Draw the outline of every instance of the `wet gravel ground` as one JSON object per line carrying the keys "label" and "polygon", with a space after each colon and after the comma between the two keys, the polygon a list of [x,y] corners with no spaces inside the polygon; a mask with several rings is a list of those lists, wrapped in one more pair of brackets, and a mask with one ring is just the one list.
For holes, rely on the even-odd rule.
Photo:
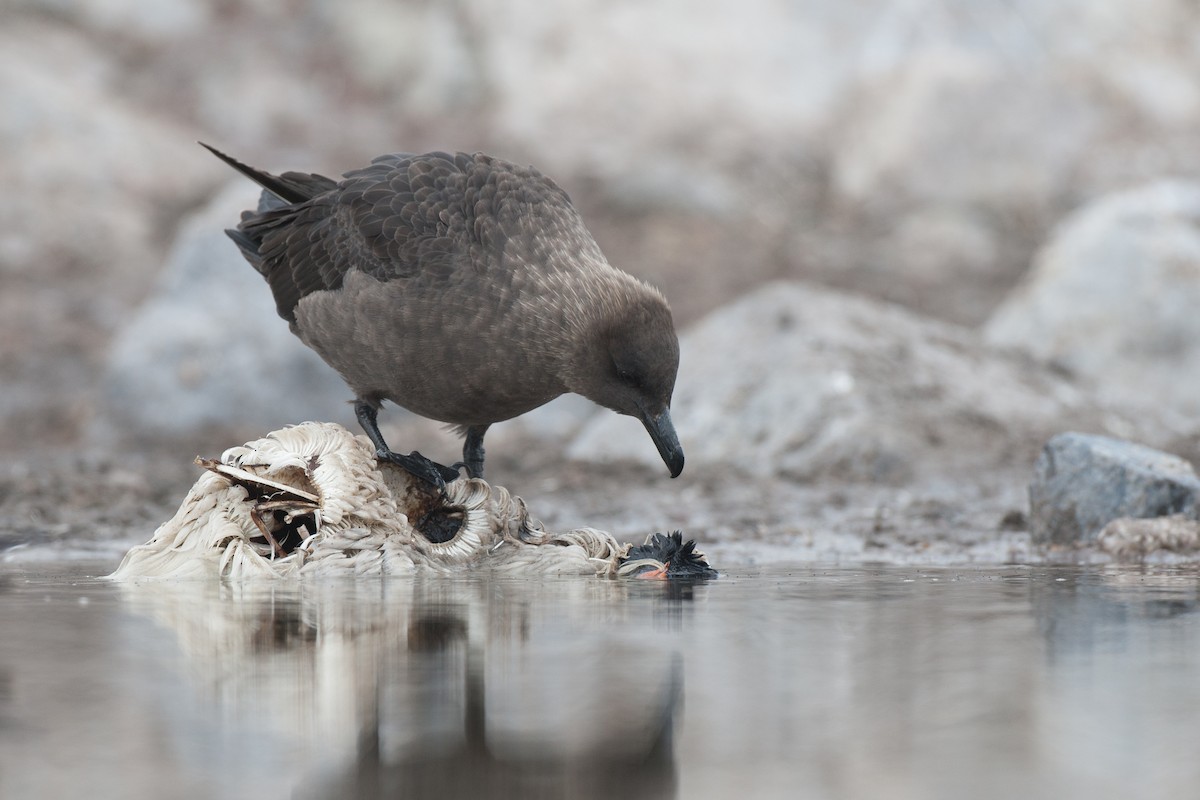
{"label": "wet gravel ground", "polygon": [[[526,451],[508,447],[489,460],[489,477],[525,499],[534,515],[551,531],[587,526],[608,530],[624,541],[641,542],[650,532],[680,530],[697,541],[715,563],[747,564],[786,561],[929,563],[1012,563],[1039,559],[1024,532],[1025,476],[1015,472],[916,488],[825,483],[808,485],[786,480],[756,480],[708,466],[692,467],[677,480],[640,468],[547,459],[534,465],[517,461],[513,454]],[[10,558],[61,555],[112,557],[149,538],[156,527],[174,513],[201,470],[190,462],[195,454],[217,455],[222,448],[180,447],[165,452],[126,450],[123,454],[58,452],[32,459],[10,458],[0,471],[0,552]]]}
{"label": "wet gravel ground", "polygon": [[136,454],[117,457],[94,454],[82,455],[59,453],[32,460],[10,459],[0,471],[0,552],[17,547],[47,546],[69,550],[104,549],[104,545],[149,536],[156,526],[172,514],[198,473],[188,459]]}

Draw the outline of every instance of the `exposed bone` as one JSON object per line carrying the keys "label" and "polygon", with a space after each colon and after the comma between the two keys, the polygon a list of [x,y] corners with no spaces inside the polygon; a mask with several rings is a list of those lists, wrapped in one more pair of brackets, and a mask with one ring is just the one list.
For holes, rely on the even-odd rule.
{"label": "exposed bone", "polygon": [[271,496],[275,498],[287,499],[306,504],[313,508],[319,507],[320,497],[287,484],[277,482],[237,466],[230,465],[217,460],[198,457],[194,460],[196,464],[223,476],[231,482],[244,488],[251,492],[253,496]]}

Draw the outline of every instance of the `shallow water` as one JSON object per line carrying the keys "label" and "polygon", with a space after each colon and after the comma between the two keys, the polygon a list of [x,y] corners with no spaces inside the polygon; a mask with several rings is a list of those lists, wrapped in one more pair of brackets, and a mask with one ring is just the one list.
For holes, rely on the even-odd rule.
{"label": "shallow water", "polygon": [[319,582],[262,587],[198,584],[118,586],[91,577],[113,565],[41,566],[0,572],[0,796],[7,798],[546,797],[1105,798],[1193,796],[1200,781],[1200,594],[1195,570],[1067,567],[948,569],[898,567],[732,571],[706,585],[675,587],[653,582],[572,579],[532,582],[462,579]]}

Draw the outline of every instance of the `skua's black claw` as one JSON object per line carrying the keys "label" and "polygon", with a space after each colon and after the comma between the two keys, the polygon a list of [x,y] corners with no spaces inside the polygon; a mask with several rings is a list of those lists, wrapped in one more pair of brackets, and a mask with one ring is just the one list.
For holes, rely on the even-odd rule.
{"label": "skua's black claw", "polygon": [[407,455],[388,450],[378,450],[376,454],[378,459],[388,461],[401,467],[420,480],[428,484],[440,494],[444,495],[447,483],[458,478],[459,474],[457,470],[437,463],[415,451]]}

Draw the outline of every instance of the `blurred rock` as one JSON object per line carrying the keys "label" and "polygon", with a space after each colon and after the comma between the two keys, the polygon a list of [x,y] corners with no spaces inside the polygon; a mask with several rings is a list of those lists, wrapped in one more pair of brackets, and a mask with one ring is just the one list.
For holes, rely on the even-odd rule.
{"label": "blurred rock", "polygon": [[135,105],[122,94],[120,58],[66,26],[27,22],[9,17],[0,28],[0,157],[0,220],[0,359],[0,447],[39,448],[74,442],[81,431],[107,337],[142,293],[161,256],[164,230],[170,230],[175,217],[212,187],[216,181],[205,174],[190,134],[156,110]]}
{"label": "blurred rock", "polygon": [[[494,425],[488,432],[488,447],[494,449],[497,455],[501,454],[501,450],[531,440],[539,441],[542,446],[558,448],[577,435],[588,419],[599,413],[609,413],[581,395],[567,394],[516,418]],[[560,455],[556,452],[547,454],[549,458],[560,459]]]}
{"label": "blurred rock", "polygon": [[837,13],[809,14],[769,0],[709,4],[699,15],[689,3],[673,0],[623,7],[599,0],[567,0],[549,5],[533,0],[463,2],[458,19],[486,77],[491,123],[502,138],[534,153],[550,172],[571,168],[606,180],[638,177],[664,159],[670,171],[697,173],[736,171],[746,153],[792,150],[825,122],[854,70],[857,50],[873,15],[869,9],[838,9]]}
{"label": "blurred rock", "polygon": [[[919,478],[958,477],[968,470],[987,470],[1031,463],[1041,443],[1068,419],[1103,430],[1130,424],[1118,416],[1090,407],[1083,392],[1042,366],[990,350],[966,329],[917,317],[899,307],[804,284],[776,282],[760,288],[710,315],[681,337],[681,367],[672,409],[690,469],[737,469],[757,477],[782,476],[802,480],[824,478],[901,483]],[[603,414],[591,421],[569,449],[579,459],[632,460],[660,470],[657,454],[640,425],[632,419]]]}
{"label": "blurred rock", "polygon": [[[1008,208],[1029,203],[1044,204],[1060,192],[1069,177],[1081,143],[1096,135],[1098,110],[1081,95],[1075,82],[1055,71],[1018,74],[996,55],[980,49],[957,46],[932,46],[912,51],[892,69],[864,81],[840,126],[847,134],[834,142],[834,180],[837,191],[849,200],[879,202],[880,196]],[[1052,115],[1056,124],[1050,128],[1037,122]]]}
{"label": "blurred rock", "polygon": [[997,310],[984,329],[986,340],[997,345],[1021,347],[1043,360],[1052,361],[1094,381],[1107,397],[1193,416],[1200,414],[1200,263],[1200,182],[1164,181],[1108,196],[1083,207],[1062,223],[1039,254],[1030,273]]}
{"label": "blurred rock", "polygon": [[1064,545],[1094,542],[1107,524],[1119,518],[1148,518],[1179,514],[1195,519],[1200,480],[1189,463],[1173,455],[1141,445],[1113,438],[1077,433],[1062,433],[1050,439],[1039,456],[1029,488],[1030,508],[1030,531],[1035,543]]}
{"label": "blurred rock", "polygon": [[414,2],[398,3],[384,0],[344,0],[318,7],[347,57],[346,64],[363,82],[390,99],[422,115],[445,114],[482,101],[486,86],[486,76],[482,73],[478,50],[481,43],[475,40],[476,31],[472,27],[463,3]]}
{"label": "blurred rock", "polygon": [[[48,249],[60,261],[83,265],[94,281],[100,275],[137,273],[152,259],[148,245],[155,241],[162,218],[187,206],[215,185],[188,130],[151,110],[130,104],[121,94],[119,59],[77,34],[44,25],[17,24],[0,29],[0,94],[6,111],[0,121],[0,151],[20,156],[0,158],[0,182],[10,190],[0,194],[0,216],[6,220],[0,239],[0,275],[45,269]],[[109,298],[93,295],[93,301],[104,303]]]}
{"label": "blurred rock", "polygon": [[101,413],[93,427],[93,437],[103,439],[112,435],[151,438],[185,437],[218,427],[232,431],[257,430],[310,420],[337,421],[357,427],[348,401],[353,397],[338,375],[289,332],[287,323],[277,316],[269,287],[259,274],[248,264],[222,230],[235,224],[241,211],[257,203],[257,190],[244,180],[230,187],[184,224],[153,294],[119,331],[113,343],[104,380]]}
{"label": "blurred rock", "polygon": [[13,4],[39,7],[43,11],[49,11],[62,18],[74,20],[88,27],[125,37],[146,38],[186,35],[210,21],[211,4],[202,0],[172,0],[165,2],[158,0],[13,0]]}
{"label": "blurred rock", "polygon": [[906,275],[916,290],[933,294],[947,282],[947,276],[958,275],[968,277],[990,273],[995,269],[999,254],[999,248],[992,230],[983,220],[952,205],[921,209],[900,218],[884,247],[893,254],[894,268]]}

